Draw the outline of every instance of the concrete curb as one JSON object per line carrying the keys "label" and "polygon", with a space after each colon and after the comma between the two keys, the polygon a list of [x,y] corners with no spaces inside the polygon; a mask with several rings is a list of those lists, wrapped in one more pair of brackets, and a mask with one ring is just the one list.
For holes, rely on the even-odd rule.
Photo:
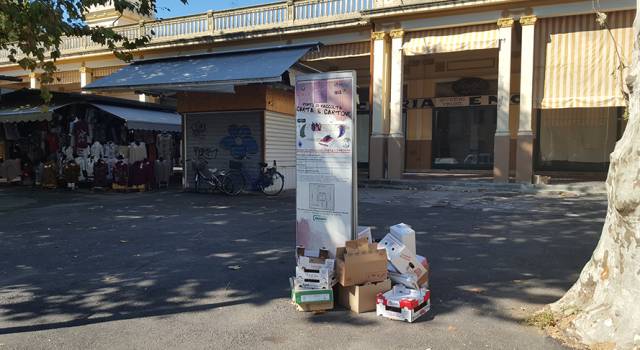
{"label": "concrete curb", "polygon": [[358,182],[360,188],[377,188],[409,190],[447,191],[460,192],[491,192],[514,193],[527,194],[546,193],[550,194],[567,192],[579,195],[607,194],[604,182],[580,182],[564,184],[539,185],[512,183],[495,183],[487,181],[464,181],[450,180],[446,181],[432,180],[362,180]]}

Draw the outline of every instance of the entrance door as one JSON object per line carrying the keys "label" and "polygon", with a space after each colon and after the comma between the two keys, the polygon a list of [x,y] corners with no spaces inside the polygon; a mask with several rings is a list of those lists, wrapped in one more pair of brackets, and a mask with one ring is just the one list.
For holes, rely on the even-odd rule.
{"label": "entrance door", "polygon": [[496,128],[497,112],[495,105],[485,107],[469,107],[439,108],[434,110],[433,129],[432,167],[442,169],[491,169],[493,165],[494,136]]}

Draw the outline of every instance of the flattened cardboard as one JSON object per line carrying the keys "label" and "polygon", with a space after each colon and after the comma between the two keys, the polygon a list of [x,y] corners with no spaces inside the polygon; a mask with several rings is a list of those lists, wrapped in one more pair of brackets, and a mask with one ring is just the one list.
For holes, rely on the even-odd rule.
{"label": "flattened cardboard", "polygon": [[378,247],[386,249],[388,259],[397,270],[402,274],[414,274],[417,279],[418,285],[422,286],[428,282],[428,271],[417,259],[402,242],[389,233],[384,238],[378,245]]}
{"label": "flattened cardboard", "polygon": [[391,281],[387,279],[381,282],[368,283],[364,285],[350,286],[348,287],[338,286],[338,293],[337,298],[339,304],[352,311],[358,313],[368,312],[376,310],[376,300],[378,294],[388,292],[391,288]]}
{"label": "flattened cardboard", "polygon": [[366,238],[364,237],[359,239],[345,242],[345,247],[338,248],[336,254],[336,272],[338,283],[345,287],[363,284],[370,282],[379,282],[387,279],[387,252],[383,249],[379,249],[377,245],[368,243]]}

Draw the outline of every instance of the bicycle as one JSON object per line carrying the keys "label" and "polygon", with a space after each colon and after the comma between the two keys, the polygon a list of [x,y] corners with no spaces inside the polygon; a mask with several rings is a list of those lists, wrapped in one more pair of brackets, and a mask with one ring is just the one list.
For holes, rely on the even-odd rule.
{"label": "bicycle", "polygon": [[203,160],[198,162],[192,162],[195,174],[194,178],[195,186],[195,190],[197,193],[208,192],[212,192],[218,190],[227,195],[234,196],[238,195],[242,191],[242,187],[236,187],[234,183],[234,176],[228,172],[223,170],[219,170],[215,168],[206,168],[208,162]]}
{"label": "bicycle", "polygon": [[[284,188],[284,182],[285,180],[283,175],[277,171],[277,164],[274,159],[272,167],[269,167],[267,163],[262,162],[258,163],[260,167],[258,177],[255,182],[257,189],[264,194],[268,196],[275,196],[281,193]],[[246,182],[247,175],[243,170],[242,162],[233,159],[230,163],[231,174],[238,174],[241,176],[235,177],[232,181],[234,182],[234,186],[240,186],[244,189]]]}

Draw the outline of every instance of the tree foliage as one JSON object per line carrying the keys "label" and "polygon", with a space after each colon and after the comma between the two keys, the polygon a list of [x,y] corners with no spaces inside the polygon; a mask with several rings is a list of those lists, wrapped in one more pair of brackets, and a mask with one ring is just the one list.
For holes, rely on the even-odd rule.
{"label": "tree foliage", "polygon": [[[120,14],[127,12],[136,13],[146,17],[154,15],[157,11],[157,0],[0,0],[0,49],[9,51],[9,60],[17,64],[24,69],[33,72],[37,71],[41,72],[40,80],[43,85],[53,83],[53,74],[56,70],[56,61],[61,55],[60,45],[65,37],[87,37],[92,41],[102,45],[112,51],[116,57],[125,61],[130,61],[132,57],[131,51],[148,43],[150,38],[147,34],[137,38],[128,38],[119,34],[110,27],[89,27],[84,20],[91,6],[108,5],[113,5]],[[186,5],[188,0],[179,0]]]}

